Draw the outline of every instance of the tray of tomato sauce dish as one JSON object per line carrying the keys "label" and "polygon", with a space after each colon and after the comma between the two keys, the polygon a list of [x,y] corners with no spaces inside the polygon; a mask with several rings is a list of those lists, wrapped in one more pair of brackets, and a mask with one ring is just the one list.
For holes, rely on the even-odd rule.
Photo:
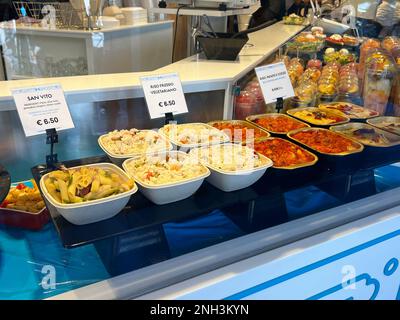
{"label": "tray of tomato sauce dish", "polygon": [[322,110],[318,108],[312,107],[305,108],[297,108],[286,111],[291,116],[316,126],[325,126],[336,125],[346,123],[350,121],[349,118],[339,111],[329,110]]}
{"label": "tray of tomato sauce dish", "polygon": [[293,130],[310,127],[309,125],[303,122],[293,118],[284,114],[274,113],[270,113],[266,114],[262,114],[249,116],[245,119],[249,122],[252,123],[261,128],[273,134],[281,135],[285,135],[289,132]]}
{"label": "tray of tomato sauce dish", "polygon": [[270,136],[270,135],[266,130],[262,129],[251,123],[247,121],[241,120],[222,120],[218,121],[214,121],[207,123],[210,125],[222,131],[227,134],[230,138],[232,142],[240,142],[262,138],[266,138]]}
{"label": "tray of tomato sauce dish", "polygon": [[0,224],[32,230],[39,230],[50,220],[50,216],[44,201],[34,180],[30,180],[12,184],[6,198],[0,204]]}
{"label": "tray of tomato sauce dish", "polygon": [[296,169],[300,168],[314,165],[318,161],[318,157],[314,154],[303,148],[291,142],[281,138],[273,137],[268,138],[264,138],[255,140],[253,145],[247,143],[247,146],[254,148],[255,151],[269,158],[273,161],[273,168],[278,169]]}
{"label": "tray of tomato sauce dish", "polygon": [[364,146],[360,143],[339,133],[333,132],[327,129],[314,127],[293,131],[288,134],[288,137],[313,152],[316,152],[319,158],[320,163],[324,169],[329,171],[346,173],[356,169],[358,167],[363,155]]}
{"label": "tray of tomato sauce dish", "polygon": [[332,156],[346,156],[361,152],[362,152],[364,148],[362,144],[341,134],[331,131],[327,129],[319,128],[308,128],[289,132],[288,137],[297,142],[323,155]]}

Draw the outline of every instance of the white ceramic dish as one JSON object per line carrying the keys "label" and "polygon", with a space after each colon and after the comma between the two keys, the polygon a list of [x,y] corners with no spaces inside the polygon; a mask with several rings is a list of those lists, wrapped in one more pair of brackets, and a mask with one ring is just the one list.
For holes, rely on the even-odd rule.
{"label": "white ceramic dish", "polygon": [[[187,198],[194,194],[200,187],[205,179],[211,174],[207,167],[205,167],[206,173],[202,175],[195,178],[189,179],[174,183],[164,184],[156,186],[147,184],[140,179],[132,172],[128,168],[128,163],[136,159],[127,159],[122,165],[127,174],[133,178],[138,185],[140,192],[148,199],[156,204],[160,205],[174,202],[182,200]],[[181,156],[188,157],[186,153],[179,151],[170,151],[166,152],[161,152],[157,155],[162,155],[166,154],[177,153]]]}
{"label": "white ceramic dish", "polygon": [[[106,153],[110,160],[111,161],[115,164],[119,166],[121,166],[124,161],[128,159],[137,157],[146,154],[150,154],[158,152],[169,151],[173,149],[173,145],[169,142],[168,143],[168,148],[164,149],[157,150],[145,153],[134,153],[122,155],[113,153],[107,150],[102,141],[103,137],[104,137],[108,134],[106,134],[101,136],[98,138],[98,143],[102,150]],[[160,134],[164,140],[165,140],[165,136],[161,134]],[[139,130],[142,131],[153,131],[151,130]]]}
{"label": "white ceramic dish", "polygon": [[206,146],[225,143],[230,141],[230,139],[228,135],[222,131],[219,130],[210,125],[203,123],[190,123],[190,125],[201,125],[208,129],[210,129],[220,131],[223,138],[221,141],[217,141],[210,143],[209,142],[205,143],[183,144],[176,140],[167,136],[164,131],[164,127],[160,128],[158,132],[171,142],[175,149],[186,152],[193,148],[201,147]]}
{"label": "white ceramic dish", "polygon": [[[59,214],[72,224],[81,225],[92,223],[108,219],[118,214],[127,204],[132,194],[136,193],[138,189],[135,183],[132,189],[123,193],[117,195],[113,195],[102,199],[94,200],[80,203],[70,204],[62,204],[55,200],[48,192],[44,182],[48,177],[50,173],[48,173],[41,178],[40,185],[41,190],[50,207],[54,208]],[[92,167],[106,169],[114,172],[121,176],[125,181],[129,180],[129,176],[121,169],[115,165],[110,163],[100,163],[74,167],[68,169],[75,169],[83,167]]]}
{"label": "white ceramic dish", "polygon": [[[210,169],[211,175],[207,178],[207,182],[208,182],[217,188],[223,191],[228,192],[239,190],[250,186],[259,180],[265,173],[268,168],[273,166],[272,160],[268,158],[261,154],[257,153],[260,157],[265,163],[259,167],[249,170],[227,171],[221,170],[216,168],[205,162],[203,163]],[[192,153],[196,151],[193,149]],[[203,147],[203,149],[208,147]]]}

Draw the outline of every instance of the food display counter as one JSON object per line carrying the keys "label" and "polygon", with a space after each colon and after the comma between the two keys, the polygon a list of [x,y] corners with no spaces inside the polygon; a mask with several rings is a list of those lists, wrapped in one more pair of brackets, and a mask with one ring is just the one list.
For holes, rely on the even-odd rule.
{"label": "food display counter", "polygon": [[[18,240],[30,248],[20,251],[18,264],[28,259],[41,267],[29,272],[25,292],[16,292],[10,297],[68,299],[114,299],[153,298],[170,299],[276,299],[288,297],[295,299],[373,299],[398,297],[398,289],[391,279],[397,270],[399,258],[395,248],[398,235],[400,175],[400,136],[385,130],[386,121],[395,129],[398,122],[381,116],[392,116],[391,97],[387,97],[388,110],[367,110],[357,105],[353,95],[346,95],[347,100],[324,100],[335,81],[335,94],[342,78],[352,74],[354,65],[322,62],[321,52],[329,55],[324,46],[307,59],[308,52],[303,53],[301,62],[297,55],[285,55],[286,48],[299,45],[305,26],[286,25],[281,22],[250,35],[248,44],[234,62],[206,60],[199,54],[151,72],[13,81],[0,83],[1,161],[15,182],[32,177],[42,194],[52,222],[35,232],[20,231]],[[60,132],[57,152],[62,165],[53,170],[44,165],[47,147],[42,136],[24,138],[10,92],[11,88],[60,82],[64,90],[76,128]],[[149,120],[139,76],[177,72],[182,81],[189,112],[175,117],[178,124],[164,125],[164,119]],[[254,67],[277,60],[286,62],[297,96],[285,103],[286,114],[278,114],[275,106],[262,104],[254,77]],[[3,226],[7,233],[5,244],[10,252],[18,233]],[[317,98],[310,102],[308,94],[301,95],[298,87],[305,88],[305,78]],[[157,154],[144,154],[142,141]],[[292,103],[306,103],[306,108],[293,108]],[[342,51],[338,58],[341,62],[350,51]],[[46,240],[47,256],[41,253]],[[10,253],[9,263],[17,263]],[[350,286],[361,281],[366,285]]]}
{"label": "food display counter", "polygon": [[40,26],[25,26],[6,21],[0,25],[0,39],[4,64],[5,77],[9,80],[17,80],[31,78],[60,77],[127,72],[144,71],[153,70],[169,64],[172,58],[172,40],[173,20],[158,21],[134,25],[126,25],[98,30],[58,29],[47,29]]}

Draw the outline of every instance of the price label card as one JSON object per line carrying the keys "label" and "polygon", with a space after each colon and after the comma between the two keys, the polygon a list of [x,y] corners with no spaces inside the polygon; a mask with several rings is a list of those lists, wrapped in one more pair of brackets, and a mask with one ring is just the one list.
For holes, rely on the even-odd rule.
{"label": "price label card", "polygon": [[67,129],[74,128],[74,125],[61,86],[57,84],[49,85],[16,89],[12,90],[13,96],[22,125],[26,136],[32,136],[42,134],[46,132],[46,129],[51,129],[53,128],[59,131]]}
{"label": "price label card", "polygon": [[278,63],[272,64],[255,68],[255,71],[259,81],[264,98],[266,104],[276,102],[277,98],[284,98],[282,99],[293,97],[295,94],[285,65],[282,61]]}
{"label": "price label card", "polygon": [[182,85],[179,77],[177,73],[168,74],[142,77],[140,78],[151,119],[163,117],[167,113],[179,114],[188,112],[187,106],[183,91]]}

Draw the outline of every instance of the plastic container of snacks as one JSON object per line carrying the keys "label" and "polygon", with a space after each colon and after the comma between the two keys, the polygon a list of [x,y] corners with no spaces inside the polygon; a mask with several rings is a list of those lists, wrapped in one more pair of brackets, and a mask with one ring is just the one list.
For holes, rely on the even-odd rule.
{"label": "plastic container of snacks", "polygon": [[5,200],[0,205],[0,223],[14,227],[17,227],[32,230],[39,230],[49,221],[50,216],[39,190],[33,180],[30,180],[12,184],[9,192]]}
{"label": "plastic container of snacks", "polygon": [[379,112],[380,114],[385,115],[387,106],[391,92],[395,73],[395,67],[392,58],[380,50],[371,51],[367,57],[365,66],[363,95],[364,107]]}

